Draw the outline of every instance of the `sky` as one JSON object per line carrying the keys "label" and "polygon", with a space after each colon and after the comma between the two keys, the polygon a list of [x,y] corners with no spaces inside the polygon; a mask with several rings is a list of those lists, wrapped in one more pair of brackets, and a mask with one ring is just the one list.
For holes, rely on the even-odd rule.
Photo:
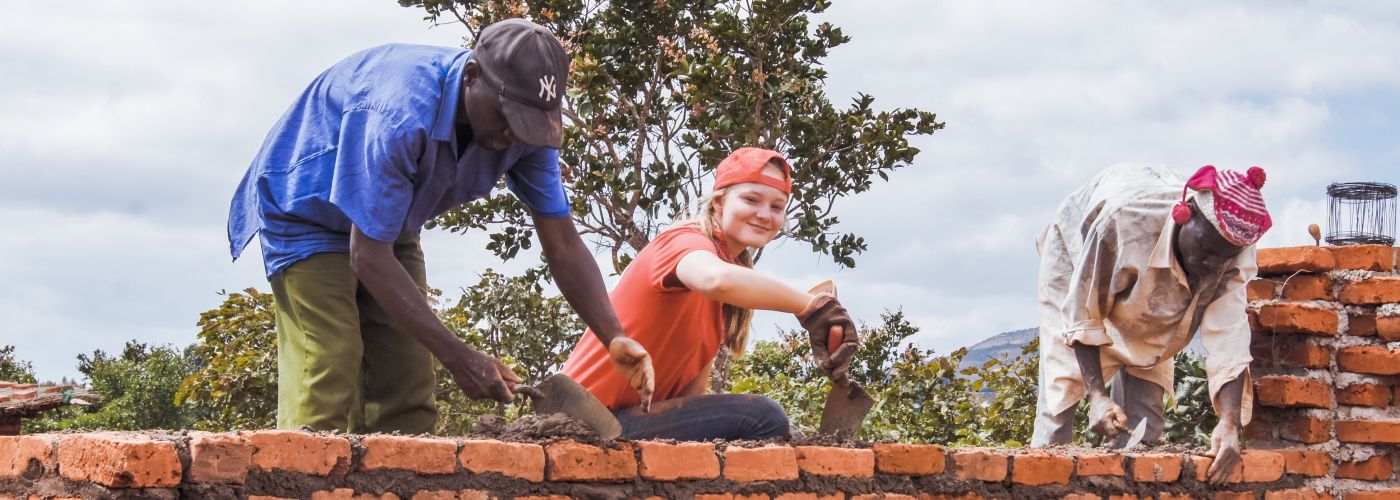
{"label": "sky", "polygon": [[[1379,1],[1065,2],[843,0],[817,18],[840,26],[853,41],[832,51],[825,90],[835,104],[868,92],[878,109],[915,108],[935,112],[948,128],[912,142],[923,151],[890,181],[836,205],[843,229],[865,237],[869,248],[852,268],[842,269],[798,242],[774,242],[758,267],[803,288],[827,278],[837,280],[842,301],[857,320],[877,324],[883,311],[901,310],[920,330],[913,342],[944,353],[1001,332],[1035,326],[1035,237],[1061,199],[1103,167],[1122,162],[1162,163],[1187,176],[1205,163],[1240,170],[1259,164],[1270,174],[1264,193],[1276,224],[1260,246],[1308,245],[1307,224],[1326,225],[1326,184],[1343,181],[1400,182],[1400,3]],[[127,340],[184,346],[194,342],[199,314],[221,303],[220,290],[269,289],[256,250],[231,263],[225,233],[228,201],[268,129],[315,74],[355,51],[391,41],[460,47],[464,30],[454,25],[431,27],[420,12],[389,1],[333,0],[256,2],[94,1],[69,10],[31,1],[10,5],[0,22],[0,222],[0,345],[15,345],[17,358],[32,362],[41,381],[77,376],[75,355],[98,349],[117,351]],[[483,249],[485,235],[424,232],[430,285],[450,292],[469,285],[483,269],[517,270],[535,258],[502,264]],[[756,339],[799,326],[788,314],[760,313],[755,320]]]}

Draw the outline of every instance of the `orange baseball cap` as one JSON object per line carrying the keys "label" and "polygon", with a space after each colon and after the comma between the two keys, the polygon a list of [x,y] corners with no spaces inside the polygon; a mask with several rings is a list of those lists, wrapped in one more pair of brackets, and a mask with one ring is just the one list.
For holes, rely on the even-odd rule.
{"label": "orange baseball cap", "polygon": [[[791,195],[790,165],[781,154],[772,150],[753,147],[744,147],[733,152],[718,165],[713,189],[717,190],[730,186],[743,183],[758,183],[778,189],[787,195]],[[783,178],[779,179],[762,174],[763,167],[771,162],[781,165]]]}

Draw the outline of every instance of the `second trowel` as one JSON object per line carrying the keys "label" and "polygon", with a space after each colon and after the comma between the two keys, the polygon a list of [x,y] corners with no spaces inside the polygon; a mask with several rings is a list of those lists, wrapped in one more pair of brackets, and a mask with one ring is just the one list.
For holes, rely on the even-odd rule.
{"label": "second trowel", "polygon": [[859,427],[868,413],[875,403],[874,399],[857,383],[853,381],[846,385],[833,384],[823,409],[821,422],[818,430],[818,434],[835,436],[839,438],[849,438]]}
{"label": "second trowel", "polygon": [[561,413],[582,423],[598,434],[601,440],[611,440],[620,436],[622,430],[619,422],[612,412],[586,389],[568,376],[561,374],[555,374],[546,379],[543,383],[533,387],[521,387],[518,391],[531,397],[535,412],[540,415],[547,415],[553,413]]}

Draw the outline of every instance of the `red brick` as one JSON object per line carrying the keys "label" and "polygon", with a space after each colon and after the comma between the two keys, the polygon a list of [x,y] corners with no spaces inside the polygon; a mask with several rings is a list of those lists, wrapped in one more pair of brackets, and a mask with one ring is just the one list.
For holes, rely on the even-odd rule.
{"label": "red brick", "polygon": [[1346,304],[1357,305],[1374,305],[1388,303],[1400,302],[1400,277],[1380,276],[1374,276],[1364,279],[1347,283],[1343,286],[1338,294],[1338,300]]}
{"label": "red brick", "polygon": [[1391,489],[1368,491],[1355,491],[1346,493],[1343,500],[1400,500],[1400,487]]}
{"label": "red brick", "polygon": [[1259,311],[1259,319],[1260,325],[1265,333],[1299,333],[1328,336],[1335,336],[1338,331],[1340,321],[1337,311],[1314,306],[1294,303],[1273,303],[1263,305]]}
{"label": "red brick", "polygon": [[584,444],[573,441],[563,441],[549,444],[545,449],[549,465],[547,470],[549,479],[555,481],[587,481],[628,480],[636,477],[638,468],[631,444],[621,444],[619,448],[610,448]]}
{"label": "red brick", "polygon": [[399,500],[398,496],[392,493],[375,494],[369,493],[357,493],[353,488],[338,488],[330,491],[325,490],[313,492],[311,496],[311,500]]}
{"label": "red brick", "polygon": [[1364,270],[1388,272],[1395,269],[1395,253],[1394,248],[1384,245],[1347,245],[1326,247],[1335,259],[1335,269],[1352,270]]}
{"label": "red brick", "polygon": [[1392,397],[1392,389],[1388,386],[1370,383],[1357,383],[1336,390],[1336,399],[1339,404],[1384,408],[1389,405]]}
{"label": "red brick", "polygon": [[28,399],[35,397],[38,392],[37,388],[30,388],[28,389],[16,389],[11,392],[10,396],[12,401]]}
{"label": "red brick", "polygon": [[459,500],[459,495],[457,492],[445,490],[426,490],[415,492],[411,499],[412,500]]}
{"label": "red brick", "polygon": [[1275,435],[1276,425],[1261,418],[1256,414],[1250,423],[1245,425],[1243,435],[1244,439],[1251,442],[1258,441],[1271,441],[1275,439]]}
{"label": "red brick", "polygon": [[538,444],[502,442],[491,440],[469,440],[463,442],[457,456],[463,468],[473,473],[494,473],[535,482],[543,482],[546,461],[544,448]]}
{"label": "red brick", "polygon": [[1256,497],[1253,492],[1245,491],[1238,492],[1234,491],[1222,491],[1218,492],[1215,492],[1212,498],[1215,500],[1254,500]]}
{"label": "red brick", "polygon": [[830,495],[820,495],[810,492],[787,492],[778,494],[773,500],[844,500],[844,496],[841,492]]}
{"label": "red brick", "polygon": [[411,471],[421,474],[451,474],[456,472],[456,462],[457,444],[452,441],[437,439],[387,435],[371,435],[362,439],[360,444],[365,448],[359,467],[364,470],[385,469],[398,469]]}
{"label": "red brick", "polygon": [[89,481],[111,487],[130,488],[171,487],[181,483],[182,468],[173,442],[155,440],[143,435],[100,432],[98,433],[69,435],[62,437],[57,446],[58,469],[61,476],[72,481]]}
{"label": "red brick", "polygon": [[1314,477],[1320,477],[1328,475],[1331,465],[1331,458],[1326,452],[1309,450],[1301,450],[1292,449],[1277,451],[1285,459],[1285,472],[1292,474],[1296,474]]}
{"label": "red brick", "polygon": [[342,437],[333,437],[293,431],[278,430],[255,431],[243,435],[253,447],[251,462],[254,467],[263,470],[283,470],[321,476],[346,474],[350,465],[351,453],[349,441]]}
{"label": "red brick", "polygon": [[641,462],[640,474],[646,479],[668,481],[680,479],[712,479],[720,476],[720,464],[712,443],[688,443],[670,444],[647,441],[640,441],[635,444],[640,448]]}
{"label": "red brick", "polygon": [[1063,456],[1056,456],[1045,453],[1029,453],[1022,455],[1012,456],[1011,481],[1017,484],[1034,485],[1057,484],[1067,484],[1074,467],[1074,458]]}
{"label": "red brick", "polygon": [[1282,290],[1283,299],[1302,301],[1314,300],[1333,300],[1334,296],[1332,289],[1333,281],[1326,275],[1297,275],[1287,279]]}
{"label": "red brick", "polygon": [[186,480],[193,483],[222,483],[243,484],[250,466],[253,447],[241,436],[229,434],[216,434],[204,432],[193,432],[189,441],[190,464],[185,473]]}
{"label": "red brick", "polygon": [[1097,476],[1101,475],[1120,476],[1124,476],[1124,456],[1117,454],[1090,454],[1077,457],[1076,472],[1076,476]]}
{"label": "red brick", "polygon": [[52,470],[55,463],[53,454],[54,448],[53,435],[40,435],[38,436],[6,436],[0,437],[0,478],[15,477],[22,476],[27,470],[31,463],[36,462],[44,471]]}
{"label": "red brick", "polygon": [[1348,314],[1348,326],[1345,333],[1350,336],[1362,337],[1375,336],[1377,332],[1376,317],[1374,313],[1361,313],[1357,314]]}
{"label": "red brick", "polygon": [[1283,477],[1285,470],[1285,458],[1277,452],[1258,450],[1247,450],[1242,452],[1242,481],[1247,483],[1270,482],[1276,481]]}
{"label": "red brick", "polygon": [[1141,498],[1136,495],[1132,494],[1113,494],[1108,496],[1108,500],[1138,500]]}
{"label": "red brick", "polygon": [[1334,496],[1325,492],[1319,492],[1313,488],[1307,487],[1291,489],[1267,491],[1264,496],[1265,500],[1332,500]]}
{"label": "red brick", "polygon": [[1393,468],[1389,455],[1377,455],[1365,460],[1339,463],[1335,475],[1339,478],[1355,479],[1369,481],[1383,481],[1391,479]]}
{"label": "red brick", "polygon": [[1310,272],[1323,272],[1332,270],[1336,264],[1335,259],[1331,253],[1318,246],[1298,246],[1300,247],[1266,248],[1257,250],[1256,257],[1260,274],[1287,274],[1299,271]]}
{"label": "red brick", "polygon": [[1138,482],[1174,482],[1179,478],[1182,467],[1182,457],[1177,455],[1157,454],[1131,455],[1131,478]]}
{"label": "red brick", "polygon": [[924,493],[920,492],[918,496],[918,500],[980,500],[985,498],[974,492],[967,492],[959,495],[947,494],[936,494]]}
{"label": "red brick", "polygon": [[1304,415],[1298,415],[1283,422],[1278,426],[1279,438],[1309,444],[1317,444],[1330,440],[1333,420]]}
{"label": "red brick", "polygon": [[965,450],[963,451],[953,451],[952,458],[956,466],[953,472],[955,476],[964,479],[974,479],[982,481],[999,482],[1006,478],[1008,470],[1008,457],[995,451],[985,450]]}
{"label": "red brick", "polygon": [[730,446],[724,449],[723,477],[735,481],[757,481],[794,480],[799,477],[796,453],[790,446],[769,446],[757,448],[743,448]]}
{"label": "red brick", "polygon": [[1368,345],[1345,347],[1339,350],[1337,358],[1338,368],[1343,371],[1379,375],[1400,375],[1400,352],[1390,350],[1382,346]]}
{"label": "red brick", "polygon": [[1073,494],[1069,494],[1062,497],[1061,496],[1061,500],[1101,500],[1101,496],[1097,494],[1085,493],[1075,493]]}
{"label": "red brick", "polygon": [[1286,366],[1316,369],[1326,368],[1330,366],[1332,351],[1329,347],[1308,342],[1304,343],[1287,345],[1276,345],[1271,341],[1256,342],[1251,351],[1256,361],[1265,361],[1272,360]]}
{"label": "red brick", "polygon": [[[1276,481],[1282,478],[1285,472],[1285,458],[1280,454],[1273,451],[1247,450],[1242,452],[1240,463],[1227,473],[1226,482],[1262,483]],[[1195,476],[1198,481],[1206,481],[1213,458],[1205,456],[1191,456],[1187,458],[1193,463]]]}
{"label": "red brick", "polygon": [[1337,440],[1345,442],[1354,443],[1400,444],[1400,421],[1343,420],[1336,421]]}
{"label": "red brick", "polygon": [[1156,500],[1194,500],[1195,497],[1188,494],[1182,493],[1176,493],[1165,492],[1157,494]]}
{"label": "red brick", "polygon": [[934,445],[877,444],[873,448],[876,458],[876,467],[879,473],[905,475],[929,475],[942,473],[945,468],[945,452],[942,447]]}
{"label": "red brick", "polygon": [[1388,342],[1400,341],[1400,316],[1382,316],[1377,318],[1376,323],[1377,334],[1384,340]]}
{"label": "red brick", "polygon": [[1321,380],[1289,376],[1263,376],[1256,381],[1255,392],[1256,401],[1263,406],[1286,407],[1334,408],[1333,389],[1329,384]]}
{"label": "red brick", "polygon": [[841,476],[867,478],[873,477],[875,460],[874,451],[867,449],[857,449],[833,447],[811,446],[800,446],[795,448],[799,469],[810,474],[821,476]]}
{"label": "red brick", "polygon": [[1276,297],[1276,290],[1278,282],[1270,279],[1254,279],[1247,284],[1247,300],[1269,300]]}
{"label": "red brick", "polygon": [[497,497],[492,497],[488,492],[484,491],[467,489],[460,492],[458,496],[458,500],[490,500]]}

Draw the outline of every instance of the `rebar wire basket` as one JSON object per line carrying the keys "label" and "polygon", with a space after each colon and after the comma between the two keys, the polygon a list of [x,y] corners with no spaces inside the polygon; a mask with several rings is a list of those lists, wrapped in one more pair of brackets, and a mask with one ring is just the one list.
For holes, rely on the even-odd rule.
{"label": "rebar wire basket", "polygon": [[1368,244],[1393,245],[1395,241],[1397,188],[1393,184],[1374,182],[1331,183],[1327,188],[1329,200],[1327,242],[1331,245],[1349,245]]}

